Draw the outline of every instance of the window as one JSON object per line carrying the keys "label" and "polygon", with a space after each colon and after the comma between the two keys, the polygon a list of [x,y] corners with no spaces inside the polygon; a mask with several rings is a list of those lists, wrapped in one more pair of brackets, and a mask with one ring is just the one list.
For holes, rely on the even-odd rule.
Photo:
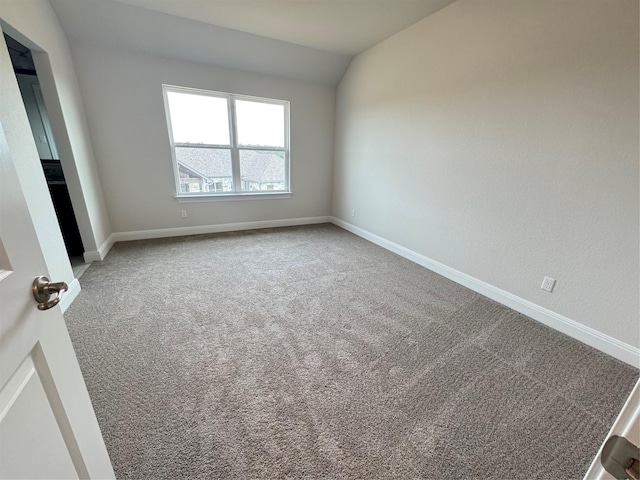
{"label": "window", "polygon": [[177,197],[266,194],[290,191],[289,170],[289,101],[252,97],[163,85],[169,134],[174,164]]}

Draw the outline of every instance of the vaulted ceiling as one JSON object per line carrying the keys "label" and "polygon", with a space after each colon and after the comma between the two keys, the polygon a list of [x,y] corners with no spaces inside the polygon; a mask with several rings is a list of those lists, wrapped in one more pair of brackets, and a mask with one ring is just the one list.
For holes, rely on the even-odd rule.
{"label": "vaulted ceiling", "polygon": [[142,51],[152,54],[273,75],[334,85],[339,82],[352,57],[442,8],[455,0],[81,0],[50,0],[70,41]]}
{"label": "vaulted ceiling", "polygon": [[111,0],[203,22],[326,51],[349,55],[357,54],[453,2],[455,0],[186,0]]}

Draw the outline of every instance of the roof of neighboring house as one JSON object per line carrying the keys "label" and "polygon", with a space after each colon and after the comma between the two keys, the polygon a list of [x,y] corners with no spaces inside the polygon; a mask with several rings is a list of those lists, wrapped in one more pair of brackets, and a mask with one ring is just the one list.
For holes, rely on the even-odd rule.
{"label": "roof of neighboring house", "polygon": [[[179,147],[176,151],[176,161],[191,173],[204,178],[218,178],[231,177],[231,159],[229,150],[220,149]],[[260,151],[246,150],[241,150],[240,154],[242,179],[248,181],[262,183],[275,183],[284,181],[284,171],[285,163],[282,158],[272,153]]]}

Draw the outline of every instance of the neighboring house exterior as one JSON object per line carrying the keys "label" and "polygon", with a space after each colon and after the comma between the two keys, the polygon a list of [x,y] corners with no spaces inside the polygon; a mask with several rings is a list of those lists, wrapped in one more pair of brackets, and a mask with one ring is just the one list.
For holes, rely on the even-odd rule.
{"label": "neighboring house exterior", "polygon": [[[175,148],[180,180],[180,193],[225,192],[233,192],[232,163],[230,150],[225,149],[182,147]],[[261,191],[272,190],[276,191],[285,189],[285,163],[284,158],[280,156],[281,152],[273,152],[250,150],[240,150],[241,191]]]}

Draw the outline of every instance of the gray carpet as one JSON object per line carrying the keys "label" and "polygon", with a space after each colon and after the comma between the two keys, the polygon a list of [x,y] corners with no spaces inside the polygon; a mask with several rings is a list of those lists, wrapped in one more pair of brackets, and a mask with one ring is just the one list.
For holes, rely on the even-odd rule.
{"label": "gray carpet", "polygon": [[320,225],[115,244],[106,261],[92,264],[82,278],[82,291],[65,316],[117,476],[121,478],[296,478],[553,479],[582,477],[639,374],[637,370],[334,226]]}

